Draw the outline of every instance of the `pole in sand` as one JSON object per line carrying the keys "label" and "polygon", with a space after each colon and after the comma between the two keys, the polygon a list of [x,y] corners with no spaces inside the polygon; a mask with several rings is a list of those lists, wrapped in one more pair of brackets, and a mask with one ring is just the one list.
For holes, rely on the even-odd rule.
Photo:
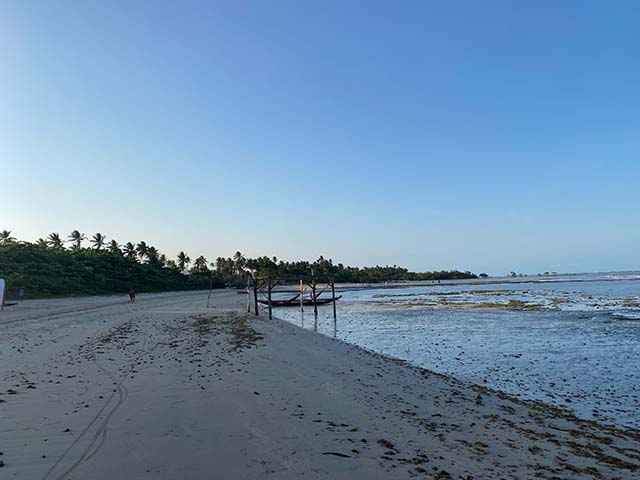
{"label": "pole in sand", "polygon": [[331,283],[331,285],[333,305],[333,338],[337,338],[337,322],[336,305],[335,284],[335,283],[332,278]]}
{"label": "pole in sand", "polygon": [[213,286],[213,282],[211,279],[210,284],[208,296],[207,303],[207,308],[211,307],[210,306],[210,300],[212,292]]}
{"label": "pole in sand", "polygon": [[272,304],[271,293],[272,287],[271,278],[267,276],[268,288],[268,298],[269,316],[270,321],[272,318]]}
{"label": "pole in sand", "polygon": [[315,275],[313,276],[312,285],[312,293],[313,297],[314,313],[317,318],[318,312],[318,311],[316,299],[316,282]]}
{"label": "pole in sand", "polygon": [[300,307],[301,313],[304,313],[303,302],[304,289],[303,285],[303,281],[301,278],[300,283],[300,295],[299,299],[300,303]]}
{"label": "pole in sand", "polygon": [[247,300],[247,312],[250,313],[251,311],[251,302],[250,283],[249,276],[247,276],[246,292]]}
{"label": "pole in sand", "polygon": [[258,286],[256,278],[254,278],[256,277],[252,278],[253,283],[254,303],[255,316],[259,316],[258,299]]}
{"label": "pole in sand", "polygon": [[336,301],[335,288],[335,284],[333,280],[331,280],[332,299],[333,307],[333,313],[334,321],[335,321],[337,317],[336,310]]}

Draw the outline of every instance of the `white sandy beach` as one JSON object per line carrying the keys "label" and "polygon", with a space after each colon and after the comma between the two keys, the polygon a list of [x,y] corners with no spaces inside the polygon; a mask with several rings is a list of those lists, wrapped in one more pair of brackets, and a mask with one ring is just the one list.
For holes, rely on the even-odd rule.
{"label": "white sandy beach", "polygon": [[2,479],[219,479],[296,478],[367,479],[419,478],[488,479],[569,478],[640,479],[640,434],[586,422],[542,404],[519,402],[506,396],[393,361],[266,316],[256,318],[243,313],[244,296],[230,290],[214,293],[214,308],[206,309],[207,292],[193,292],[139,295],[136,305],[127,304],[125,296],[29,301],[0,312],[0,455]]}

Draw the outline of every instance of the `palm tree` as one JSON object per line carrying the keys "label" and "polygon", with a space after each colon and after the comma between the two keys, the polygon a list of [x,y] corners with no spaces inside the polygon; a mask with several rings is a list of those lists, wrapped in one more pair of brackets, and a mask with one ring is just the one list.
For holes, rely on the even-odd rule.
{"label": "palm tree", "polygon": [[246,260],[240,251],[237,251],[234,255],[233,259],[236,271],[239,273],[241,272]]}
{"label": "palm tree", "polygon": [[136,251],[141,261],[144,261],[148,254],[148,247],[145,241],[140,241],[136,247]]}
{"label": "palm tree", "polygon": [[91,243],[93,243],[96,250],[101,250],[104,245],[106,241],[106,236],[100,233],[95,233],[97,234],[94,234],[91,240]]}
{"label": "palm tree", "polygon": [[199,256],[194,262],[194,266],[193,270],[198,271],[208,271],[207,260],[204,256]]}
{"label": "palm tree", "polygon": [[147,247],[147,251],[146,255],[149,263],[154,264],[158,264],[159,262],[159,253],[156,247],[152,246]]}
{"label": "palm tree", "polygon": [[35,243],[38,247],[45,248],[49,247],[48,246],[48,241],[42,238],[38,238],[36,242]]}
{"label": "palm tree", "polygon": [[14,242],[16,240],[15,238],[11,236],[11,232],[7,230],[4,230],[0,232],[0,244],[6,244]]}
{"label": "palm tree", "polygon": [[321,275],[321,276],[326,275],[330,272],[330,267],[333,261],[327,261],[321,254],[318,259],[313,263],[312,267],[316,274]]}
{"label": "palm tree", "polygon": [[180,270],[180,271],[184,271],[189,263],[191,262],[191,259],[182,251],[180,251],[177,257],[177,264]]}
{"label": "palm tree", "polygon": [[72,243],[72,248],[73,250],[77,250],[81,248],[81,245],[82,241],[86,240],[86,239],[85,235],[77,230],[75,230],[70,234],[69,239],[70,243]]}
{"label": "palm tree", "polygon": [[122,252],[118,243],[115,239],[112,239],[110,243],[109,244],[108,248],[111,253],[120,255],[123,253]]}
{"label": "palm tree", "polygon": [[125,254],[128,258],[135,258],[136,256],[136,249],[133,243],[132,242],[128,242],[123,246],[123,250]]}
{"label": "palm tree", "polygon": [[47,241],[49,245],[49,246],[55,249],[63,249],[64,247],[63,242],[59,234],[57,233],[52,233],[47,237]]}
{"label": "palm tree", "polygon": [[212,268],[213,268],[219,272],[222,273],[224,269],[225,265],[225,258],[223,257],[217,257],[214,266],[212,261]]}

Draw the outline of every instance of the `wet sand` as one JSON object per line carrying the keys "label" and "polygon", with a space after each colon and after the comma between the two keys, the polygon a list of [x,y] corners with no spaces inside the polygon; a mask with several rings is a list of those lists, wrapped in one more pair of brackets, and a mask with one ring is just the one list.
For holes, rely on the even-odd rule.
{"label": "wet sand", "polygon": [[448,478],[461,479],[532,478],[640,478],[640,433],[579,420],[570,413],[541,403],[519,401],[502,394],[379,356],[278,320],[257,319],[242,312],[245,298],[234,290],[214,293],[214,308],[206,309],[206,292],[140,295],[133,306],[121,297],[29,301],[0,313],[0,448],[0,478],[53,479],[157,478],[163,479],[238,478]]}

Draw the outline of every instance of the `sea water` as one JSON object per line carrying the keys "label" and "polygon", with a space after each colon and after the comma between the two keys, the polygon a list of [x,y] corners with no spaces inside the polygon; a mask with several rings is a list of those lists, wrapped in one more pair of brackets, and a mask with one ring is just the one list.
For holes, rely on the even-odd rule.
{"label": "sea water", "polygon": [[[528,278],[518,280],[526,283],[490,279],[480,284],[433,285],[344,291],[338,304],[338,318],[334,325],[331,306],[320,307],[317,320],[309,306],[303,315],[297,307],[276,309],[277,316],[293,323],[371,350],[408,361],[416,365],[454,376],[462,380],[498,389],[525,399],[535,399],[572,409],[581,417],[633,428],[640,428],[640,272]],[[516,311],[502,309],[512,299],[528,309]]]}

